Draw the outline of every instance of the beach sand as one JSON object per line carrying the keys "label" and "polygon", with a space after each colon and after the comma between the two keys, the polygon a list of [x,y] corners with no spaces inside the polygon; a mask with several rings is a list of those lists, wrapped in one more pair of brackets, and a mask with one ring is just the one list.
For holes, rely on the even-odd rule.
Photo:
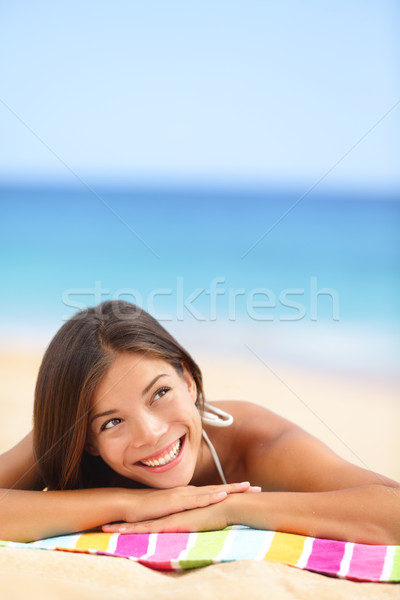
{"label": "beach sand", "polygon": [[[400,588],[396,585],[358,583],[339,580],[273,563],[246,561],[216,565],[184,574],[172,575],[156,572],[127,560],[119,558],[7,548],[0,548],[1,591],[4,598],[26,598],[27,592],[31,598],[69,598],[73,595],[83,599],[94,599],[108,594],[116,600],[126,598],[205,598],[277,598],[286,600],[317,597],[330,599],[365,598],[400,598]],[[346,459],[400,481],[400,441],[397,425],[400,421],[399,382],[375,376],[351,376],[332,371],[313,370],[276,362],[267,365],[255,360],[204,358],[196,356],[203,370],[207,400],[241,399],[260,403],[294,421],[324,441]],[[0,451],[5,451],[30,430],[35,380],[41,358],[40,354],[20,354],[3,351],[0,355],[1,388],[0,393]]]}

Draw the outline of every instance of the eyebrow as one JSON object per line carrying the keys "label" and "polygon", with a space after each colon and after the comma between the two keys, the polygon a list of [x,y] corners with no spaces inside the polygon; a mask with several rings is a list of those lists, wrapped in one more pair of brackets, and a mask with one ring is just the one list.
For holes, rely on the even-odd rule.
{"label": "eyebrow", "polygon": [[90,424],[91,424],[97,419],[101,417],[108,416],[112,414],[117,412],[117,409],[111,409],[102,413],[99,413],[94,416],[90,419]]}
{"label": "eyebrow", "polygon": [[159,379],[164,376],[167,376],[167,374],[163,373],[158,375],[144,388],[144,389],[142,392],[142,396],[146,395],[148,392],[156,382]]}
{"label": "eyebrow", "polygon": [[[161,377],[168,376],[167,374],[163,373],[158,375],[152,380],[150,382],[143,390],[141,396],[145,396],[152,387]],[[118,412],[118,409],[111,409],[104,412],[94,415],[90,420],[90,424],[92,424],[94,420],[99,419],[97,418],[108,416],[114,413]]]}

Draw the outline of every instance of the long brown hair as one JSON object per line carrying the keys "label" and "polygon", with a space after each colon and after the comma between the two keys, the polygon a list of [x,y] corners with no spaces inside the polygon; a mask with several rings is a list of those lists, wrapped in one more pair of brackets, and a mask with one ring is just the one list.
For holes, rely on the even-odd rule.
{"label": "long brown hair", "polygon": [[107,301],[93,308],[86,309],[74,316],[62,326],[51,342],[43,358],[36,383],[34,409],[34,451],[44,485],[50,489],[70,489],[86,487],[101,487],[115,485],[119,477],[98,457],[91,456],[85,450],[90,402],[97,386],[118,354],[124,352],[140,353],[167,361],[181,374],[183,363],[193,375],[197,388],[197,407],[202,410],[204,397],[201,371],[190,355],[151,315],[134,305],[124,301]]}

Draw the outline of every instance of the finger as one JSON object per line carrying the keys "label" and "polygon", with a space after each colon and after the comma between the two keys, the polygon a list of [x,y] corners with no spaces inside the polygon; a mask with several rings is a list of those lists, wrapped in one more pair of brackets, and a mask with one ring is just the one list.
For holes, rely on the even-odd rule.
{"label": "finger", "polygon": [[193,498],[190,507],[185,510],[198,508],[205,507],[211,504],[215,504],[224,500],[228,497],[227,491],[221,491],[219,492],[213,492],[209,494],[202,494]]}
{"label": "finger", "polygon": [[143,515],[144,518],[157,518],[197,508],[205,507],[225,500],[230,494],[247,492],[251,487],[249,482],[237,483],[199,487],[177,488],[171,492],[161,505],[157,501],[148,515]]}
{"label": "finger", "polygon": [[115,523],[111,523],[102,525],[100,528],[103,532],[110,533],[112,533],[119,532],[120,528],[125,526],[127,524],[124,522]]}
{"label": "finger", "polygon": [[229,524],[226,515],[226,511],[220,509],[218,505],[199,508],[171,515],[156,519],[150,519],[135,523],[113,523],[104,527],[104,531],[108,533],[132,534],[147,533],[168,533],[172,532],[176,533],[200,531],[209,531],[217,529],[223,529]]}
{"label": "finger", "polygon": [[244,482],[229,484],[228,485],[227,493],[238,493],[247,491],[251,486],[250,482],[248,481],[244,481]]}
{"label": "finger", "polygon": [[195,527],[193,523],[183,522],[179,519],[179,515],[173,515],[157,519],[144,521],[137,523],[114,523],[103,526],[103,531],[107,533],[132,534],[149,533],[153,533],[188,532],[195,531]]}
{"label": "finger", "polygon": [[208,493],[216,492],[220,491],[224,491],[229,494],[231,493],[235,493],[247,491],[251,486],[250,482],[246,481],[244,482],[227,484],[213,485],[205,486],[196,488],[196,487],[192,488],[193,491],[199,493],[199,492]]}
{"label": "finger", "polygon": [[210,506],[176,514],[157,519],[131,524],[125,524],[119,528],[118,532],[123,534],[132,533],[186,533],[201,531],[207,531],[223,529],[228,525],[225,512],[220,510],[218,506]]}
{"label": "finger", "polygon": [[[178,498],[176,502],[173,502],[170,507],[170,514],[178,514],[186,511],[204,507],[209,505],[218,503],[226,499],[228,495],[226,491],[214,491],[210,493],[201,492],[186,498]],[[159,516],[168,516],[164,514]]]}

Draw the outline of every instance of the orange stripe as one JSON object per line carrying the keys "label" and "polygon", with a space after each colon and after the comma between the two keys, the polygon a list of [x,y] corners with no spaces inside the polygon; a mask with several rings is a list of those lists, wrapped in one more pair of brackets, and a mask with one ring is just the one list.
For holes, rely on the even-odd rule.
{"label": "orange stripe", "polygon": [[306,537],[301,535],[282,533],[279,532],[275,534],[270,547],[264,559],[270,561],[280,562],[291,565],[295,565],[298,561],[303,551],[305,541]]}
{"label": "orange stripe", "polygon": [[107,551],[110,539],[112,534],[100,533],[87,533],[81,535],[78,539],[76,543],[75,550],[87,550],[91,549],[101,551]]}

